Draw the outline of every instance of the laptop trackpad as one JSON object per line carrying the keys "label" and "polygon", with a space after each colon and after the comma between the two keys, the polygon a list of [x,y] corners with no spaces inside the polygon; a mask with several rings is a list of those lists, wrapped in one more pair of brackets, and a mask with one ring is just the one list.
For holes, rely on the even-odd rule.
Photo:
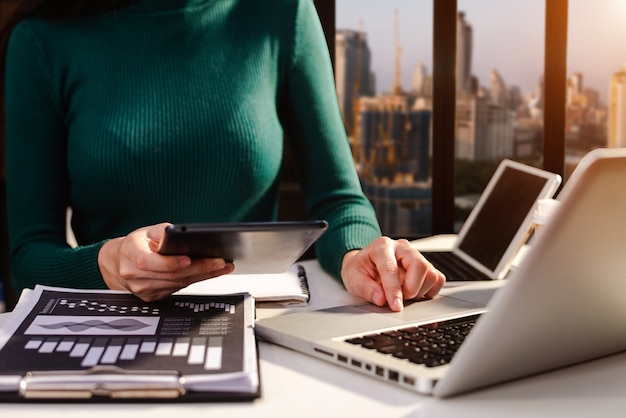
{"label": "laptop trackpad", "polygon": [[471,311],[484,309],[485,305],[469,301],[441,295],[434,299],[412,300],[405,301],[403,312],[392,312],[387,305],[381,307],[368,303],[353,305],[356,310],[379,314],[384,314],[385,317],[392,318],[402,322],[409,322],[436,317],[444,315],[461,313],[465,311]]}

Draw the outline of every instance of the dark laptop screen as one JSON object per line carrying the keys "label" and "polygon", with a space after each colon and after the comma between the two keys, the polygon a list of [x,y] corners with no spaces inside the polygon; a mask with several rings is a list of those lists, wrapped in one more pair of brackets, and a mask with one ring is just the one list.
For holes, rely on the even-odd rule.
{"label": "dark laptop screen", "polygon": [[540,177],[527,172],[520,171],[510,167],[506,167],[499,180],[494,187],[459,246],[461,250],[489,269],[493,271],[497,266],[527,215],[532,208],[546,183],[546,178]]}

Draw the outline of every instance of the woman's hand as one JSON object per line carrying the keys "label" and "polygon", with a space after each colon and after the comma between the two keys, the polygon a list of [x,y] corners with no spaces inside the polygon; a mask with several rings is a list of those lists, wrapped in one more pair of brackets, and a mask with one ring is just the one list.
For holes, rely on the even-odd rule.
{"label": "woman's hand", "polygon": [[342,261],[341,276],[344,284],[349,293],[362,298],[379,306],[386,304],[394,311],[401,311],[403,307],[403,299],[410,299],[423,297],[432,298],[437,295],[445,283],[445,276],[439,271],[405,240],[393,240],[387,237],[380,237],[361,250],[354,250],[346,253]]}
{"label": "woman's hand", "polygon": [[166,256],[156,253],[160,242],[169,223],[163,223],[138,229],[124,237],[117,238],[107,241],[102,247],[98,256],[98,264],[106,285],[111,289],[118,290],[128,290],[146,302],[162,299],[183,288],[193,283],[233,272],[234,267],[233,263],[227,263],[222,259],[192,259],[187,256]]}

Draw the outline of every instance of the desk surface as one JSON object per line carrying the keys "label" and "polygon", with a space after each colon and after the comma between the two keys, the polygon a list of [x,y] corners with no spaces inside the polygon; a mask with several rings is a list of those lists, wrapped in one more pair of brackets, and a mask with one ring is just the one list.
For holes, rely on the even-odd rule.
{"label": "desk surface", "polygon": [[[3,416],[14,418],[39,416],[68,418],[125,416],[158,418],[185,415],[215,413],[230,417],[318,417],[357,414],[365,416],[394,417],[502,417],[556,417],[623,416],[626,405],[626,353],[612,356],[575,366],[497,386],[447,400],[442,400],[418,395],[311,357],[260,341],[260,360],[262,387],[262,398],[250,403],[130,404],[0,404]],[[344,291],[340,284],[322,272],[315,261],[305,262],[310,282],[312,297],[310,307],[290,309],[319,309],[354,302],[353,298]],[[281,309],[259,308],[256,315],[263,317],[286,313]],[[487,288],[502,286],[503,282],[483,282],[478,284],[464,284],[468,290],[475,287]],[[450,292],[458,291],[459,284],[451,284],[443,291]]]}

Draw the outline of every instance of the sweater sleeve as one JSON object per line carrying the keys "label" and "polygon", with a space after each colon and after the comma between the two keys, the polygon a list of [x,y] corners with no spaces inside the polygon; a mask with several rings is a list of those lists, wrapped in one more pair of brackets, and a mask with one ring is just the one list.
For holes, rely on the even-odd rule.
{"label": "sweater sleeve", "polygon": [[97,265],[97,255],[102,243],[95,243],[84,247],[72,248],[66,243],[66,213],[69,202],[70,187],[66,165],[66,133],[62,96],[51,80],[48,57],[37,42],[28,21],[24,21],[13,30],[6,56],[5,103],[7,150],[7,206],[10,240],[12,277],[16,291],[39,284],[58,286],[96,288],[105,287]]}
{"label": "sweater sleeve", "polygon": [[316,253],[322,267],[335,277],[339,279],[342,258],[347,251],[362,248],[381,235],[380,229],[372,206],[362,191],[354,164],[338,104],[327,46],[319,20],[312,1],[304,0],[299,2],[295,23],[294,45],[290,70],[287,76],[288,95],[287,114],[288,137],[291,141],[306,201],[307,213],[310,218],[328,220],[329,228],[316,244]]}

